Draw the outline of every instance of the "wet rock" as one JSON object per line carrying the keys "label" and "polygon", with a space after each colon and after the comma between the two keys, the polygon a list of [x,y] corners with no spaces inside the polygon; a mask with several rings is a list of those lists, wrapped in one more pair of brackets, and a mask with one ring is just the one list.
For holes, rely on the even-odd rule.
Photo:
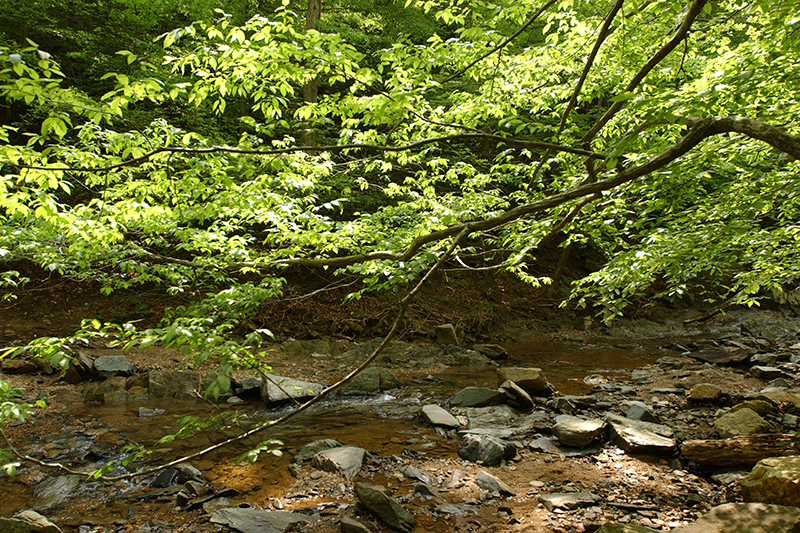
{"label": "wet rock", "polygon": [[151,483],[151,486],[157,488],[166,488],[174,485],[178,483],[178,479],[179,471],[175,468],[168,468],[158,473]]}
{"label": "wet rock", "polygon": [[11,518],[0,518],[0,530],[4,533],[63,533],[61,529],[42,515],[32,510],[27,510],[16,514]]}
{"label": "wet rock", "polygon": [[371,530],[364,525],[359,522],[348,517],[342,517],[340,521],[340,525],[341,533],[371,533]]}
{"label": "wet rock", "polygon": [[742,497],[747,501],[800,507],[800,456],[788,456],[763,459],[756,464],[748,476],[741,481]]}
{"label": "wet rock", "polygon": [[713,508],[707,513],[691,524],[673,529],[671,533],[709,533],[714,532],[737,533],[795,533],[800,522],[800,508],[777,505],[766,505],[762,503],[727,503]]}
{"label": "wet rock", "polygon": [[216,524],[225,525],[241,533],[282,533],[294,523],[307,524],[314,522],[319,518],[312,515],[280,511],[265,511],[243,508],[228,508],[216,510],[209,521]]}
{"label": "wet rock", "polygon": [[716,385],[705,383],[701,383],[692,387],[687,397],[689,401],[698,402],[715,402],[720,399],[723,393],[722,389]]}
{"label": "wet rock", "polygon": [[143,407],[139,407],[138,412],[138,418],[145,418],[150,417],[157,416],[164,413],[166,411],[163,409],[152,409]]}
{"label": "wet rock", "polygon": [[399,388],[403,386],[403,382],[387,369],[375,367],[366,369],[341,388],[341,393],[345,395],[367,395]]}
{"label": "wet rock", "polygon": [[94,360],[94,367],[99,377],[104,378],[109,378],[117,376],[129,376],[135,373],[136,369],[135,365],[127,360],[124,355],[107,356],[99,357]]}
{"label": "wet rock", "polygon": [[504,348],[496,344],[477,344],[473,346],[473,350],[477,351],[492,360],[504,360],[508,358],[508,354]]}
{"label": "wet rock", "polygon": [[455,327],[450,323],[437,326],[435,332],[436,334],[437,344],[442,345],[458,345],[458,339],[456,333]]}
{"label": "wet rock", "polygon": [[454,407],[483,407],[504,404],[507,396],[501,391],[484,387],[466,387],[458,392],[448,400],[449,404]]}
{"label": "wet rock", "polygon": [[200,376],[194,373],[168,370],[155,370],[149,372],[149,395],[151,399],[171,398],[180,399],[198,399],[197,392],[200,381]]}
{"label": "wet rock", "polygon": [[751,375],[755,377],[766,381],[775,379],[785,377],[786,374],[780,369],[775,367],[769,366],[753,366],[750,370]]}
{"label": "wet rock", "polygon": [[631,453],[671,454],[675,450],[676,443],[673,439],[659,433],[671,433],[671,429],[660,425],[631,420],[608,413],[605,418],[610,423],[616,444],[626,452]]}
{"label": "wet rock", "polygon": [[559,416],[556,423],[552,429],[553,433],[559,440],[563,444],[570,447],[583,448],[592,443],[598,436],[602,434],[606,426],[604,421],[597,419],[584,419],[568,416]]}
{"label": "wet rock", "polygon": [[458,455],[463,459],[476,463],[480,462],[488,466],[496,466],[504,459],[508,460],[513,458],[516,454],[516,448],[514,444],[489,435],[467,434],[463,436],[458,448]]}
{"label": "wet rock", "polygon": [[116,401],[126,399],[126,380],[124,376],[113,377],[99,382],[89,382],[82,385],[83,389],[84,403],[89,403],[93,401],[98,401],[102,403],[106,401]]}
{"label": "wet rock", "polygon": [[530,412],[534,407],[534,402],[529,394],[515,383],[509,380],[507,380],[501,384],[498,390],[506,395],[506,403],[521,411]]}
{"label": "wet rock", "polygon": [[491,493],[497,492],[504,496],[514,496],[517,494],[510,487],[498,478],[484,471],[480,471],[475,478],[475,484],[481,489]]}
{"label": "wet rock", "polygon": [[538,496],[538,500],[551,512],[555,509],[574,509],[580,507],[588,507],[593,505],[600,500],[599,496],[593,493],[585,492],[570,492],[566,493],[552,493]]}
{"label": "wet rock", "polygon": [[34,509],[40,510],[46,510],[57,506],[66,501],[69,496],[78,488],[81,482],[81,477],[74,475],[50,477],[39,484],[33,493],[35,505]]}
{"label": "wet rock", "polygon": [[430,404],[422,407],[422,414],[426,421],[432,425],[450,428],[457,428],[461,426],[457,419],[444,409],[438,405]]}
{"label": "wet rock", "polygon": [[630,406],[626,415],[626,418],[634,420],[639,420],[659,424],[660,421],[652,408],[643,402],[637,401],[631,401]]}
{"label": "wet rock", "polygon": [[595,533],[658,533],[659,530],[655,530],[644,526],[627,523],[619,523],[609,522],[602,525]]}
{"label": "wet rock", "polygon": [[343,447],[342,443],[333,439],[320,439],[305,445],[297,452],[293,458],[293,462],[300,463],[311,460],[320,452],[327,449]]}
{"label": "wet rock", "polygon": [[498,386],[507,381],[511,381],[533,396],[549,395],[551,391],[549,384],[540,368],[506,367],[497,369],[498,377]]}
{"label": "wet rock", "polygon": [[260,394],[262,399],[267,405],[287,401],[291,399],[299,400],[313,397],[317,395],[325,389],[325,385],[318,383],[308,382],[280,376],[270,375],[261,384]]}
{"label": "wet rock", "polygon": [[367,451],[359,447],[346,446],[321,451],[315,455],[312,461],[313,466],[322,470],[342,475],[347,481],[351,481],[357,475],[361,468]]}
{"label": "wet rock", "polygon": [[394,529],[407,533],[413,531],[416,526],[416,521],[415,516],[401,506],[398,502],[380,490],[368,484],[359,483],[354,486],[354,491],[360,503],[371,513],[388,526]]}
{"label": "wet rock", "polygon": [[767,433],[772,430],[772,426],[755,412],[749,408],[740,408],[742,409],[727,413],[714,421],[714,428],[719,434],[721,438],[727,438],[739,435],[749,435]]}
{"label": "wet rock", "polygon": [[409,479],[413,479],[432,486],[436,486],[436,482],[426,473],[414,467],[409,465],[405,465],[399,469],[399,472],[405,477]]}

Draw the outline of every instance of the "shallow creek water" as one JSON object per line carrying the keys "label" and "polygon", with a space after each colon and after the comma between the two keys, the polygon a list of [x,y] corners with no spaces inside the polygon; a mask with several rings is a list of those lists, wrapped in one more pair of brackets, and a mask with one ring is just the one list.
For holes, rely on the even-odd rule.
{"label": "shallow creek water", "polygon": [[[330,438],[386,456],[407,453],[424,454],[428,457],[456,457],[457,441],[443,436],[419,420],[414,414],[424,403],[440,403],[465,386],[498,386],[494,364],[478,367],[447,367],[433,376],[414,380],[401,390],[368,398],[335,398],[327,400],[272,431],[192,461],[210,482],[218,480],[243,493],[231,503],[245,501],[262,506],[272,498],[283,498],[295,481],[286,469],[292,456],[300,447],[316,439]],[[80,456],[83,448],[87,451],[99,435],[150,446],[162,435],[174,431],[176,418],[189,414],[203,417],[213,413],[213,408],[200,402],[162,401],[112,402],[99,406],[74,405],[54,416],[65,427],[57,433],[37,436],[35,431],[16,441],[19,448],[40,452],[58,462],[66,456]],[[505,366],[534,366],[542,368],[549,380],[561,394],[584,394],[593,387],[583,381],[587,376],[598,374],[611,381],[626,381],[630,370],[653,362],[660,357],[678,353],[651,345],[544,341],[530,344],[508,343],[503,345],[510,359],[501,363]],[[83,482],[73,494],[68,504],[43,511],[50,519],[67,526],[85,523],[106,524],[126,516],[130,502],[125,495],[137,493],[150,479],[130,483],[117,483],[110,487],[93,482]],[[0,485],[0,516],[8,516],[20,510],[38,506],[32,492],[36,485],[2,479]],[[229,432],[223,434],[201,434],[186,440],[159,446],[149,461],[153,464],[194,452],[233,434]],[[278,438],[285,444],[283,457],[263,455],[255,465],[233,465],[237,456],[267,438]],[[292,406],[269,411],[258,400],[236,406],[238,412],[246,414],[245,423],[277,418]],[[138,407],[165,409],[164,414],[146,418],[138,418]],[[312,498],[304,500],[303,507],[315,503]]]}

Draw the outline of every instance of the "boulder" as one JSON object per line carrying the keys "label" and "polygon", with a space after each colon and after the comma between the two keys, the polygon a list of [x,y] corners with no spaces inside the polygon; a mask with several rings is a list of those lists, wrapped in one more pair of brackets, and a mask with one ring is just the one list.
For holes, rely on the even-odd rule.
{"label": "boulder", "polygon": [[508,380],[501,384],[498,390],[506,395],[506,403],[521,411],[530,412],[534,407],[534,402],[529,394],[515,383]]}
{"label": "boulder", "polygon": [[345,395],[367,395],[399,388],[403,386],[403,382],[388,370],[384,368],[375,367],[366,369],[341,388],[340,392]]}
{"label": "boulder", "polygon": [[312,461],[312,465],[321,470],[342,475],[347,481],[351,481],[357,475],[361,468],[367,451],[358,447],[347,446],[325,450],[316,454]]}
{"label": "boulder", "polygon": [[415,516],[401,506],[398,502],[379,489],[371,485],[362,483],[359,483],[354,486],[354,491],[360,503],[371,513],[388,526],[393,529],[406,533],[410,533],[416,528],[416,521]]}
{"label": "boulder", "polygon": [[594,505],[600,500],[599,496],[593,493],[585,492],[570,492],[566,493],[552,493],[538,496],[538,500],[551,512],[555,509],[574,509],[580,507],[588,507]]}
{"label": "boulder", "polygon": [[723,393],[721,388],[712,384],[702,383],[694,386],[690,391],[687,398],[691,401],[698,402],[714,402],[720,399]]}
{"label": "boulder", "polygon": [[552,429],[553,433],[559,440],[563,444],[570,447],[583,448],[592,443],[604,431],[606,424],[603,420],[595,419],[589,419],[587,420],[569,416],[560,416]]}
{"label": "boulder", "polygon": [[480,488],[491,493],[497,492],[504,496],[515,496],[516,494],[510,487],[498,478],[484,471],[480,471],[475,478],[475,484]]}
{"label": "boulder", "polygon": [[151,399],[169,398],[182,399],[194,399],[198,398],[197,391],[200,381],[200,376],[194,373],[168,370],[155,370],[149,372],[149,394]]}
{"label": "boulder", "polygon": [[310,398],[316,396],[325,389],[325,385],[320,383],[308,382],[291,378],[274,375],[270,375],[261,383],[260,395],[265,404],[270,405],[274,403],[278,403],[288,401],[292,399],[299,400]]}
{"label": "boulder", "polygon": [[737,410],[726,413],[714,421],[714,426],[721,438],[727,438],[740,435],[750,435],[768,433],[772,430],[772,426],[755,412],[749,408],[742,408]]}
{"label": "boulder", "polygon": [[492,360],[504,360],[508,358],[508,354],[504,348],[496,344],[477,344],[473,346],[473,350],[479,352],[487,357]]}
{"label": "boulder", "polygon": [[437,344],[442,345],[458,345],[458,339],[456,333],[455,327],[450,323],[437,326],[435,332],[436,334]]}
{"label": "boulder", "polygon": [[487,466],[496,466],[504,459],[508,460],[513,458],[516,454],[516,447],[513,443],[488,435],[466,434],[462,438],[458,448],[458,455],[463,459],[477,463],[479,462]]}
{"label": "boulder", "polygon": [[502,384],[506,381],[511,381],[533,396],[549,395],[551,391],[549,384],[540,368],[526,367],[506,367],[497,369],[498,377],[498,385]]}
{"label": "boulder", "polygon": [[673,529],[671,533],[709,533],[713,532],[736,533],[795,533],[800,522],[800,508],[775,505],[766,505],[762,503],[727,503],[713,508],[693,523]]}
{"label": "boulder", "polygon": [[0,518],[0,530],[4,533],[63,533],[61,529],[46,518],[33,510],[26,510],[16,514],[11,518]]}
{"label": "boulder", "polygon": [[124,355],[115,355],[111,356],[105,356],[99,357],[94,360],[94,368],[100,378],[108,378],[118,376],[129,376],[136,372],[136,366],[127,360]]}
{"label": "boulder", "polygon": [[422,407],[421,412],[424,418],[432,425],[437,426],[441,426],[449,428],[457,428],[461,426],[458,420],[447,411],[438,405],[430,404]]}
{"label": "boulder", "polygon": [[299,523],[304,524],[312,523],[319,518],[312,515],[280,511],[265,511],[248,508],[226,508],[215,511],[210,520],[213,523],[227,526],[241,533],[282,533],[293,524]]}
{"label": "boulder", "polygon": [[743,497],[745,501],[800,507],[800,455],[781,457],[774,457],[763,459],[756,464],[748,476],[740,482]]}
{"label": "boulder", "polygon": [[448,400],[449,404],[453,407],[483,407],[504,404],[507,396],[501,391],[484,387],[466,387],[458,392]]}

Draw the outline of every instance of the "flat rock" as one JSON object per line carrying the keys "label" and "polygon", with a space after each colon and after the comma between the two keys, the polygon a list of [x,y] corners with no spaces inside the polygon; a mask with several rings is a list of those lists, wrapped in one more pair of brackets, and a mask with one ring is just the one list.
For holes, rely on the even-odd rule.
{"label": "flat rock", "polygon": [[492,360],[504,360],[508,358],[508,354],[504,348],[496,344],[477,344],[473,346],[473,350],[479,352],[487,357]]}
{"label": "flat rock", "polygon": [[498,478],[484,471],[480,471],[475,478],[475,484],[480,488],[491,493],[497,492],[504,496],[515,496],[516,494],[510,487]]}
{"label": "flat rock", "polygon": [[744,408],[748,408],[752,410],[762,417],[772,412],[775,408],[771,402],[763,400],[748,400],[737,404],[731,408],[730,412],[734,412]]}
{"label": "flat rock", "polygon": [[722,396],[723,392],[721,388],[713,384],[701,383],[692,387],[687,397],[689,401],[700,402],[715,402]]}
{"label": "flat rock", "polygon": [[105,356],[99,357],[94,360],[94,368],[100,378],[108,378],[118,376],[129,376],[136,372],[136,366],[130,362],[122,355],[115,355],[111,356]]}
{"label": "flat rock", "polygon": [[752,409],[746,407],[725,414],[718,418],[714,422],[714,427],[722,439],[741,435],[748,435],[768,433],[772,430],[772,426]]}
{"label": "flat rock", "polygon": [[528,446],[531,450],[536,452],[553,454],[558,455],[562,455],[566,457],[578,457],[590,455],[594,455],[600,452],[600,446],[590,446],[583,448],[566,447],[560,444],[557,438],[553,437],[541,436],[531,441]]}
{"label": "flat rock", "polygon": [[354,486],[354,491],[359,501],[366,509],[389,527],[405,533],[410,533],[416,528],[416,520],[413,514],[400,505],[398,502],[380,490],[368,484],[359,483]]}
{"label": "flat rock", "polygon": [[443,408],[437,405],[430,404],[422,407],[421,412],[424,418],[432,425],[437,426],[441,426],[449,428],[456,428],[460,427],[460,424],[456,418]]}
{"label": "flat rock", "polygon": [[282,533],[292,524],[298,523],[307,524],[318,520],[312,515],[280,511],[264,511],[246,508],[225,508],[215,512],[210,519],[211,523],[225,525],[241,533]]}
{"label": "flat rock", "polygon": [[748,476],[740,482],[743,498],[747,501],[800,507],[800,456],[775,457],[763,459],[756,464]]}
{"label": "flat rock", "polygon": [[496,466],[504,459],[508,460],[513,458],[516,454],[516,448],[514,444],[489,435],[466,434],[462,438],[458,448],[458,455],[463,459],[476,463],[480,462],[488,466]]}
{"label": "flat rock", "polygon": [[538,496],[538,500],[551,512],[555,509],[574,509],[580,507],[588,507],[593,505],[600,500],[599,496],[593,493],[585,492],[570,492],[566,493],[552,493]]}
{"label": "flat rock", "polygon": [[313,397],[317,395],[325,389],[325,385],[320,383],[308,382],[291,378],[274,375],[270,375],[261,383],[260,395],[265,404],[269,405],[274,403],[278,403],[288,401],[292,399],[299,400]]}
{"label": "flat rock", "polygon": [[763,396],[776,403],[790,403],[796,408],[800,408],[800,389],[794,388],[783,390],[779,390],[768,392],[762,392],[762,396]]}
{"label": "flat rock", "polygon": [[515,383],[509,380],[507,380],[500,385],[498,389],[501,392],[506,395],[506,403],[521,411],[529,412],[529,411],[533,410],[535,404],[529,394]]}
{"label": "flat rock", "polygon": [[200,378],[198,374],[187,372],[167,370],[149,371],[149,395],[151,399],[171,398],[180,399],[196,399],[200,382]]}
{"label": "flat rock", "polygon": [[51,477],[40,483],[33,492],[34,500],[34,508],[38,510],[43,510],[55,507],[66,501],[69,496],[78,488],[81,482],[81,477],[76,475]]}
{"label": "flat rock", "polygon": [[560,417],[552,429],[553,433],[559,440],[563,444],[570,447],[583,448],[589,445],[604,431],[606,424],[603,420],[595,419],[583,419],[566,416]]}
{"label": "flat rock", "polygon": [[348,517],[345,516],[340,519],[340,525],[341,533],[372,533],[371,530],[361,523]]}
{"label": "flat rock", "polygon": [[506,381],[511,381],[517,384],[521,388],[533,396],[540,396],[543,394],[549,395],[551,391],[542,369],[531,367],[504,367],[497,370],[498,376],[498,385],[502,384]]}
{"label": "flat rock", "polygon": [[730,364],[737,364],[747,361],[752,355],[752,351],[738,348],[729,350],[717,349],[701,350],[684,354],[691,358],[705,362],[723,365]]}
{"label": "flat rock", "polygon": [[451,407],[483,407],[503,404],[506,400],[506,395],[501,391],[484,387],[466,387],[458,392],[448,400]]}
{"label": "flat rock", "polygon": [[403,386],[403,382],[388,370],[384,368],[375,367],[373,368],[368,368],[359,374],[340,389],[341,394],[348,395],[368,395],[399,388]]}
{"label": "flat rock", "polygon": [[653,429],[663,426],[628,419],[607,413],[606,419],[611,425],[614,439],[618,446],[628,453],[659,454],[670,454],[675,450],[676,442],[671,438],[658,433]]}
{"label": "flat rock", "polygon": [[750,372],[754,377],[764,380],[770,380],[782,377],[785,377],[786,373],[779,368],[771,366],[756,365],[756,366],[751,367]]}
{"label": "flat rock", "polygon": [[630,406],[626,415],[626,418],[634,420],[639,420],[658,424],[660,421],[652,408],[643,402],[639,401],[631,401]]}
{"label": "flat rock", "polygon": [[4,533],[63,533],[61,529],[45,517],[32,510],[27,510],[21,512],[10,518],[0,518],[0,530]]}
{"label": "flat rock", "polygon": [[794,533],[800,520],[800,508],[759,503],[728,503],[713,508],[707,513],[691,524],[673,529],[671,533],[712,533],[716,532],[733,533]]}
{"label": "flat rock", "polygon": [[316,454],[312,461],[313,466],[322,470],[329,472],[341,474],[347,481],[351,481],[357,475],[361,468],[367,451],[359,447],[345,446],[347,447],[334,448],[322,451]]}
{"label": "flat rock", "polygon": [[409,479],[413,479],[421,482],[427,485],[433,486],[437,485],[435,481],[429,475],[422,471],[412,466],[408,465],[405,465],[399,469],[399,472],[405,477]]}

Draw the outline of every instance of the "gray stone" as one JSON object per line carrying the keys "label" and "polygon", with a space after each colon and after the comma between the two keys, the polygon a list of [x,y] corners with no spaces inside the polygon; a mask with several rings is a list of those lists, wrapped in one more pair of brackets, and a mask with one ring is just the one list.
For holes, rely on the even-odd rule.
{"label": "gray stone", "polygon": [[511,426],[513,422],[518,416],[516,412],[510,407],[505,405],[481,408],[471,408],[466,410],[468,425],[471,429],[477,428],[494,427],[506,427]]}
{"label": "gray stone", "polygon": [[670,454],[674,451],[676,443],[673,439],[658,433],[656,430],[665,426],[632,420],[610,414],[606,414],[605,418],[611,425],[615,443],[627,453],[660,454]]}
{"label": "gray stone", "polygon": [[787,374],[780,369],[775,367],[769,366],[762,366],[759,365],[751,367],[750,372],[754,377],[764,380],[771,380],[783,377]]}
{"label": "gray stone", "polygon": [[747,435],[768,433],[772,430],[772,426],[755,412],[749,408],[744,408],[727,413],[714,421],[714,427],[722,439],[741,435]]}
{"label": "gray stone", "polygon": [[113,356],[107,356],[99,357],[94,360],[94,366],[98,376],[102,378],[108,378],[118,376],[129,376],[135,372],[136,368],[134,364],[129,362],[123,355],[115,355]]}
{"label": "gray stone", "polygon": [[274,375],[268,375],[261,385],[260,393],[262,400],[265,404],[269,405],[276,403],[288,401],[291,399],[299,400],[313,397],[317,395],[325,389],[325,385],[318,383],[308,382],[291,378]]}
{"label": "gray stone", "polygon": [[242,533],[283,533],[290,525],[295,523],[308,524],[319,519],[312,515],[280,511],[264,511],[247,508],[226,508],[215,511],[210,520],[212,523],[225,525]]}
{"label": "gray stone", "polygon": [[514,444],[489,435],[466,434],[462,438],[458,448],[458,455],[463,459],[477,463],[479,462],[487,466],[496,466],[504,459],[508,460],[513,458],[516,454],[516,448]]}
{"label": "gray stone", "polygon": [[297,452],[293,458],[293,462],[298,463],[302,463],[313,459],[319,452],[327,449],[343,447],[342,443],[333,439],[320,439],[305,445]]}
{"label": "gray stone", "polygon": [[196,480],[198,481],[203,479],[201,471],[189,463],[180,463],[174,466],[178,473],[177,483],[185,483],[191,480]]}
{"label": "gray stone", "polygon": [[514,496],[517,494],[510,487],[498,478],[484,471],[480,471],[475,478],[475,484],[480,488],[490,493],[497,492],[504,496]]}
{"label": "gray stone", "polygon": [[643,526],[627,523],[619,523],[609,522],[604,524],[594,533],[660,533],[660,530],[656,530]]}
{"label": "gray stone", "polygon": [[42,515],[32,510],[26,510],[16,514],[13,518],[0,518],[0,530],[4,533],[63,533],[61,529]]}
{"label": "gray stone", "polygon": [[345,446],[347,447],[334,448],[322,451],[316,454],[311,462],[313,466],[322,470],[329,472],[341,474],[347,481],[351,481],[357,475],[361,468],[367,451],[359,447]]}
{"label": "gray stone", "polygon": [[774,457],[763,459],[756,464],[748,476],[740,482],[743,498],[747,501],[800,507],[800,455],[781,457]]}
{"label": "gray stone", "polygon": [[401,506],[398,502],[380,490],[368,484],[359,483],[354,486],[354,491],[359,501],[366,509],[380,520],[393,529],[408,533],[414,530],[416,526],[416,521],[415,516]]}
{"label": "gray stone", "polygon": [[626,415],[626,418],[659,424],[660,421],[652,408],[643,402],[637,401],[632,401]]}
{"label": "gray stone", "polygon": [[477,351],[492,360],[504,360],[508,358],[508,354],[504,348],[496,344],[477,344],[473,346],[473,350]]}
{"label": "gray stone", "polygon": [[507,396],[501,391],[484,387],[466,387],[458,392],[448,400],[450,405],[454,407],[483,407],[504,404]]}
{"label": "gray stone", "polygon": [[441,426],[449,428],[457,428],[461,426],[457,419],[444,409],[438,405],[430,404],[422,407],[421,411],[424,418],[432,425],[437,426]]}
{"label": "gray stone", "polygon": [[198,399],[197,392],[201,378],[195,373],[167,370],[155,370],[149,372],[149,394],[151,399],[171,398],[180,399]]}
{"label": "gray stone", "polygon": [[515,383],[508,380],[501,384],[498,390],[505,394],[507,403],[519,410],[529,412],[534,408],[534,402],[529,394]]}
{"label": "gray stone", "polygon": [[749,359],[752,352],[749,350],[737,348],[729,350],[719,349],[699,350],[699,351],[687,353],[688,357],[709,363],[724,365],[741,363]]}
{"label": "gray stone", "polygon": [[144,407],[139,407],[138,412],[138,417],[143,418],[156,416],[164,413],[166,411],[163,409],[152,409]]}
{"label": "gray stone", "polygon": [[713,508],[707,513],[691,524],[673,529],[671,533],[710,533],[714,532],[735,533],[795,533],[800,523],[800,508],[759,503],[727,503]]}
{"label": "gray stone", "polygon": [[81,482],[80,476],[74,475],[50,477],[39,484],[33,492],[34,500],[34,509],[39,510],[46,510],[57,506],[65,502],[70,495],[78,488]]}
{"label": "gray stone", "polygon": [[371,533],[371,530],[364,525],[359,522],[348,517],[345,516],[340,519],[340,525],[341,533]]}
{"label": "gray stone", "polygon": [[778,355],[774,353],[768,354],[756,354],[751,357],[750,362],[756,365],[761,365],[765,366],[770,367],[774,366],[778,361]]}
{"label": "gray stone", "polygon": [[414,467],[409,465],[405,465],[399,469],[399,472],[405,477],[409,479],[413,479],[421,482],[428,485],[436,486],[436,482],[426,473]]}
{"label": "gray stone", "polygon": [[403,382],[388,370],[384,368],[375,367],[366,369],[341,388],[341,393],[345,395],[367,395],[399,388],[403,386]]}
{"label": "gray stone", "polygon": [[560,416],[552,429],[553,433],[559,440],[563,444],[570,447],[583,448],[591,444],[598,436],[602,434],[606,426],[604,421],[597,419],[591,419],[587,420],[568,416]]}
{"label": "gray stone", "polygon": [[691,401],[700,402],[715,402],[721,397],[723,392],[721,388],[712,384],[702,383],[694,386],[690,391],[687,398]]}
{"label": "gray stone", "polygon": [[458,345],[458,339],[456,333],[455,327],[450,323],[437,326],[435,331],[436,333],[437,344],[442,345]]}
{"label": "gray stone", "polygon": [[675,433],[674,429],[666,425],[638,420],[634,420],[611,413],[607,413],[604,417],[609,423],[616,424],[652,432],[658,435],[666,437],[672,437]]}
{"label": "gray stone", "polygon": [[251,394],[257,394],[260,389],[262,380],[260,378],[252,376],[241,379],[236,390],[237,394],[241,396],[245,396]]}
{"label": "gray stone", "polygon": [[550,395],[551,390],[541,368],[526,367],[506,367],[497,369],[498,377],[498,386],[508,380],[515,383],[521,388],[533,396],[540,396],[544,394]]}
{"label": "gray stone", "polygon": [[551,512],[555,509],[574,509],[580,507],[588,507],[594,505],[601,498],[595,494],[587,492],[570,492],[568,493],[552,493],[538,496],[538,500]]}

